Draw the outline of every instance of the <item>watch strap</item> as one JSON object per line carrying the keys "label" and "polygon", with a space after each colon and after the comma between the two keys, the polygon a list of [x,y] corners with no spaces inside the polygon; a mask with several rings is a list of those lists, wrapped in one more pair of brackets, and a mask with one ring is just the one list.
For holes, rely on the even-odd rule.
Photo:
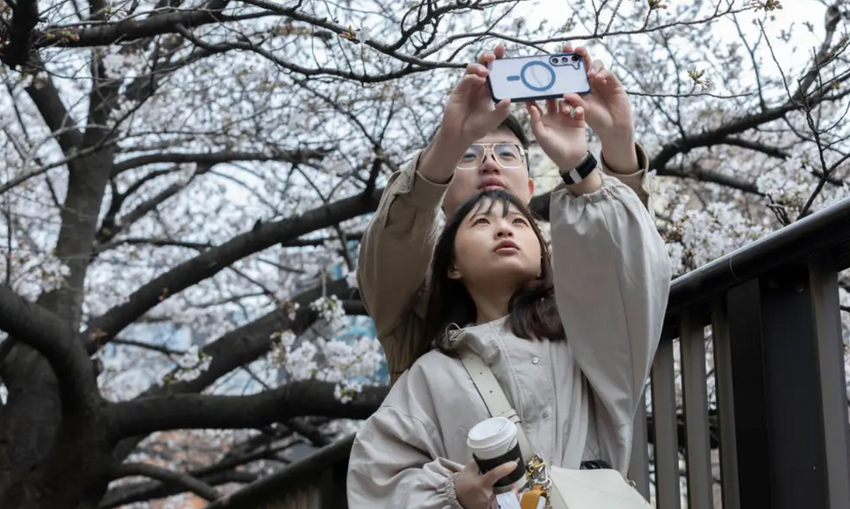
{"label": "watch strap", "polygon": [[566,185],[573,185],[579,183],[591,173],[597,167],[598,163],[596,159],[591,152],[588,151],[587,155],[576,167],[569,171],[563,170],[560,171],[560,176]]}

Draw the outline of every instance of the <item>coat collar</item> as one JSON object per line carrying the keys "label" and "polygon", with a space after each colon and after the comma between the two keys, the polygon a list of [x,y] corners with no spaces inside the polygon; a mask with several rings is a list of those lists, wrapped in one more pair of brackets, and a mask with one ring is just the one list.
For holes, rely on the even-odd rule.
{"label": "coat collar", "polygon": [[468,348],[478,355],[489,365],[494,365],[502,356],[502,351],[504,343],[500,338],[506,335],[513,335],[508,325],[507,326],[507,316],[496,320],[466,327],[455,326],[437,346],[444,351],[452,352],[464,348]]}

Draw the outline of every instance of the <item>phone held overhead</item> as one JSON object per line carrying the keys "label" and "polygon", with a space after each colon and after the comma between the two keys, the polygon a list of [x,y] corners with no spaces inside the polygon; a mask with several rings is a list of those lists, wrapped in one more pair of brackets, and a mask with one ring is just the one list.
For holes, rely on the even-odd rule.
{"label": "phone held overhead", "polygon": [[591,91],[584,60],[580,55],[573,53],[559,53],[533,56],[496,59],[488,64],[489,71],[488,80],[491,95],[495,103],[507,98],[513,102],[523,102],[554,98],[561,98],[566,94],[586,94]]}

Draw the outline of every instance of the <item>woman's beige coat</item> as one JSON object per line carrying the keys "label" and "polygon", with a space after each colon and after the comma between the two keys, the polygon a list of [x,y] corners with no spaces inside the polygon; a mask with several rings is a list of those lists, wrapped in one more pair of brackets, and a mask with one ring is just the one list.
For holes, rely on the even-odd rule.
{"label": "woman's beige coat", "polygon": [[[531,341],[518,338],[509,331],[502,320],[461,329],[450,338],[448,348],[470,347],[489,364],[522,420],[524,429],[537,452],[553,464],[568,468],[578,468],[582,460],[603,459],[625,475],[631,451],[633,420],[660,336],[672,274],[665,246],[641,197],[619,179],[604,175],[602,189],[592,194],[575,197],[563,185],[553,191],[550,209],[556,299],[568,341]],[[460,508],[454,493],[454,476],[472,456],[464,441],[469,429],[489,415],[468,374],[458,360],[434,350],[418,360],[396,383],[380,409],[364,423],[354,442],[348,474],[349,509]]]}

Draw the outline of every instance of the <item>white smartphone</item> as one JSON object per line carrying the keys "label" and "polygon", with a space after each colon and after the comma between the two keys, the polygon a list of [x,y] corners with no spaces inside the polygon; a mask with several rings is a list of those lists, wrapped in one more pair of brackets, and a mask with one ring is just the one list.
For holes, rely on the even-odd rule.
{"label": "white smartphone", "polygon": [[558,53],[533,56],[496,59],[488,64],[489,71],[488,82],[492,98],[497,103],[506,98],[514,102],[521,102],[563,97],[567,93],[587,94],[591,91],[583,58],[573,53]]}

